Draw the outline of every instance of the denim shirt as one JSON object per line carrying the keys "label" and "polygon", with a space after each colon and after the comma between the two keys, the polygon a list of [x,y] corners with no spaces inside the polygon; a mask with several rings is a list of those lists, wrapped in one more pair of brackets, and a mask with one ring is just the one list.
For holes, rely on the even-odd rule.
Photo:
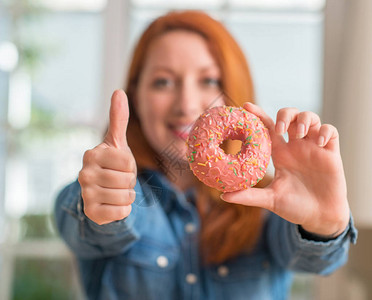
{"label": "denim shirt", "polygon": [[158,172],[147,170],[140,173],[135,187],[136,199],[132,206],[132,212],[127,218],[104,225],[99,225],[87,218],[83,212],[80,184],[76,181],[64,188],[57,198],[55,214],[58,228],[62,236],[76,256],[79,265],[82,283],[89,299],[153,299],[157,300],[178,299],[232,299],[236,300],[245,299],[287,299],[290,289],[293,271],[329,274],[346,262],[350,241],[355,244],[357,233],[351,218],[347,229],[337,238],[326,241],[311,240],[302,236],[297,225],[288,222],[274,214],[268,212],[263,231],[253,251],[242,254],[221,264],[206,266],[201,263],[198,251],[200,223],[198,212],[193,202],[188,200],[194,196],[193,190],[183,193],[175,190],[165,176]]}

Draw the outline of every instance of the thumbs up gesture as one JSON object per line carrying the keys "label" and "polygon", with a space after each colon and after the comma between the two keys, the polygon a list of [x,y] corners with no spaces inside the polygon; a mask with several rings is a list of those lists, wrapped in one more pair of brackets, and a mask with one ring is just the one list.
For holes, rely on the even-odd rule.
{"label": "thumbs up gesture", "polygon": [[96,223],[100,225],[123,219],[129,215],[131,211],[131,205],[134,201],[135,197],[134,187],[136,182],[136,163],[132,153],[127,143],[126,132],[129,116],[128,100],[125,94],[122,90],[116,90],[113,94],[111,99],[110,114],[110,121],[108,131],[102,143],[92,149],[85,152],[83,159],[83,166],[79,174],[78,180],[81,187],[84,206],[84,212],[87,217]]}

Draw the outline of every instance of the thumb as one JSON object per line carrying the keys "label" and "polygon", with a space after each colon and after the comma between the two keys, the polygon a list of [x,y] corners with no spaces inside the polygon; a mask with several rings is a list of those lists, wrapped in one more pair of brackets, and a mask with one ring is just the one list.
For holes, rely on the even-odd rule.
{"label": "thumb", "polygon": [[129,111],[128,100],[126,95],[123,90],[115,90],[111,98],[111,102],[109,118],[109,125],[107,133],[105,137],[104,142],[111,146],[121,149],[127,147],[126,133],[129,117]]}
{"label": "thumb", "polygon": [[273,211],[274,204],[273,190],[269,187],[264,188],[251,188],[234,192],[226,192],[220,195],[221,199],[226,202],[244,205],[247,206],[252,206],[264,208]]}

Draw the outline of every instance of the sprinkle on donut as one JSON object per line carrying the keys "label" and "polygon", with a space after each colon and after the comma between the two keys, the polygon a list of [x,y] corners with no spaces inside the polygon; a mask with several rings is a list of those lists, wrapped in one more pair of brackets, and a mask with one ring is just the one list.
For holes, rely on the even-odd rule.
{"label": "sprinkle on donut", "polygon": [[[193,126],[186,142],[188,147],[187,154],[187,158],[191,169],[196,177],[205,184],[220,191],[229,192],[250,188],[257,184],[264,176],[270,160],[271,150],[271,140],[267,129],[257,116],[240,107],[222,106],[211,108],[200,116]],[[226,153],[219,147],[225,139],[239,140],[242,141],[242,149],[235,155]]]}

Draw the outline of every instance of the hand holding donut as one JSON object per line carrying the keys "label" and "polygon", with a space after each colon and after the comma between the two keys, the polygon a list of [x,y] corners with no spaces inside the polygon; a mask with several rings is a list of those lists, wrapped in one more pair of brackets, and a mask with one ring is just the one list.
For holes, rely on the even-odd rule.
{"label": "hand holding donut", "polygon": [[[259,117],[268,129],[272,142],[272,158],[275,169],[275,175],[271,184],[264,189],[254,188],[223,194],[222,199],[228,202],[265,208],[293,223],[301,225],[306,231],[316,234],[329,237],[337,236],[346,228],[349,221],[349,208],[347,198],[346,185],[339,147],[339,139],[337,129],[331,125],[321,123],[319,117],[313,112],[301,112],[293,108],[282,109],[278,112],[276,124],[260,107],[250,103],[245,103],[244,108]],[[288,131],[288,143],[281,135]]]}
{"label": "hand holding donut", "polygon": [[111,100],[109,128],[103,142],[94,148],[85,152],[83,159],[83,167],[79,174],[78,180],[81,186],[85,215],[90,219],[100,225],[123,219],[129,215],[131,211],[131,205],[135,198],[134,188],[136,181],[136,163],[126,139],[126,131],[129,115],[128,101],[125,94],[122,90],[118,90],[113,93]]}

